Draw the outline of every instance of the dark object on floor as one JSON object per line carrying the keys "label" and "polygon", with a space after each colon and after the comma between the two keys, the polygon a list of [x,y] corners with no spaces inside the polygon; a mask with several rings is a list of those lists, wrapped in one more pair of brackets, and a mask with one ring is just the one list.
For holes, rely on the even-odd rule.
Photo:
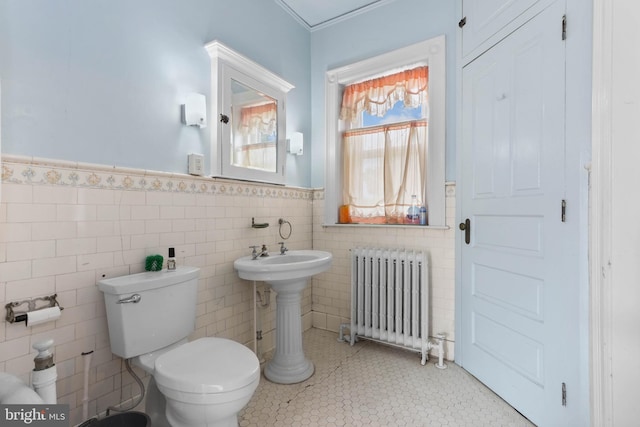
{"label": "dark object on floor", "polygon": [[133,411],[129,412],[125,412],[111,415],[99,420],[94,418],[87,421],[81,424],[77,427],[151,427],[150,419],[147,414],[140,412]]}

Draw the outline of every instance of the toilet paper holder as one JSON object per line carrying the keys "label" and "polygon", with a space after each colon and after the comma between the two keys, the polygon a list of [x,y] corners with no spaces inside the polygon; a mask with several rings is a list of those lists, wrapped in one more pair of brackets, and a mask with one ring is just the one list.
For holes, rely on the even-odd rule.
{"label": "toilet paper holder", "polygon": [[[27,320],[27,313],[30,312],[53,307],[58,306],[62,310],[64,309],[59,304],[57,300],[57,294],[53,294],[53,295],[35,298],[26,300],[11,302],[5,305],[6,311],[6,321],[10,323],[21,322]],[[25,304],[27,305],[26,310],[20,311],[14,311],[14,309]],[[39,304],[40,302],[44,302],[44,304]]]}

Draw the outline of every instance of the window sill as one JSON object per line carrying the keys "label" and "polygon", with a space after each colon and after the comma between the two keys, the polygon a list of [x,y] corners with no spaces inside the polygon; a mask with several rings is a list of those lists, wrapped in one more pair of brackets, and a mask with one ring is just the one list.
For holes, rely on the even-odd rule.
{"label": "window sill", "polygon": [[437,230],[448,230],[451,228],[446,225],[422,225],[400,224],[379,224],[357,223],[344,223],[326,224],[326,223],[321,225],[324,228],[338,227],[339,228],[347,227],[368,228],[405,228]]}

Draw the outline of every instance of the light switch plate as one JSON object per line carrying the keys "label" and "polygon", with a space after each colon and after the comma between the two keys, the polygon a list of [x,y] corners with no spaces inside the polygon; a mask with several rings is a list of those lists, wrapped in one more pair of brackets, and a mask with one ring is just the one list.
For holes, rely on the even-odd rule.
{"label": "light switch plate", "polygon": [[188,173],[192,175],[202,176],[204,172],[204,155],[192,153],[188,155]]}

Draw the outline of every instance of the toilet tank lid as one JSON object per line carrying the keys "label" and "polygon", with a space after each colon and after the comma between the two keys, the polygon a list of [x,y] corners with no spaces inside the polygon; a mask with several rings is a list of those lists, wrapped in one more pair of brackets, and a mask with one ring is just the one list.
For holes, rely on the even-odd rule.
{"label": "toilet tank lid", "polygon": [[200,269],[196,267],[181,266],[176,268],[176,270],[166,270],[139,273],[106,279],[99,281],[98,286],[101,291],[107,294],[114,294],[116,295],[127,294],[164,287],[191,280],[198,277]]}

